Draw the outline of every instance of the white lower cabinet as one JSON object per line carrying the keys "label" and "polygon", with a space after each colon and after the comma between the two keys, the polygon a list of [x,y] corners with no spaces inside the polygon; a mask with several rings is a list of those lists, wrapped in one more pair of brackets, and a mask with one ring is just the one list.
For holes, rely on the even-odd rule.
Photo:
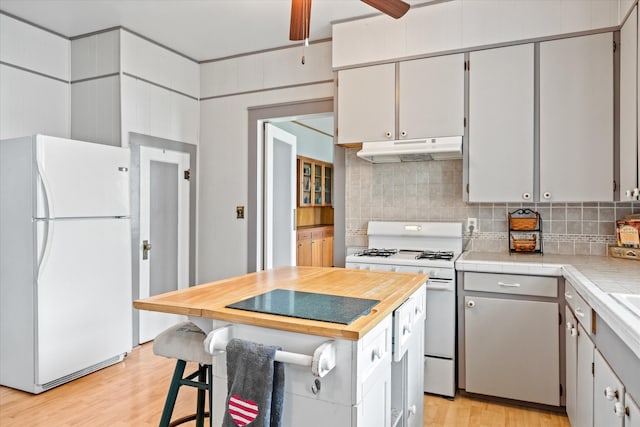
{"label": "white lower cabinet", "polygon": [[624,427],[640,427],[640,408],[638,405],[629,394],[625,394],[625,416]]}
{"label": "white lower cabinet", "polygon": [[567,415],[572,425],[577,425],[576,421],[577,403],[577,364],[578,360],[577,356],[578,352],[578,324],[568,305],[565,309],[565,361],[566,373],[565,386],[566,390],[565,395],[565,402]]}
{"label": "white lower cabinet", "polygon": [[593,418],[594,426],[613,427],[623,427],[625,414],[624,399],[625,392],[623,384],[613,371],[599,351],[597,349],[594,354],[594,400],[593,402],[594,414]]}
{"label": "white lower cabinet", "polygon": [[594,427],[593,416],[593,405],[594,391],[593,384],[594,380],[593,375],[593,359],[595,346],[582,326],[578,324],[577,357],[576,386],[576,399],[575,422],[571,421],[572,427]]}
{"label": "white lower cabinet", "polygon": [[559,344],[558,303],[465,296],[465,343],[466,391],[468,392],[557,406],[560,404],[559,387]]}

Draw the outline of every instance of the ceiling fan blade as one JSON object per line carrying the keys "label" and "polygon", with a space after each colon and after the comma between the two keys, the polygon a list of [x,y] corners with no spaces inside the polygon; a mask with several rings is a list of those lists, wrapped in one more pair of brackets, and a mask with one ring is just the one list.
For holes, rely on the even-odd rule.
{"label": "ceiling fan blade", "polygon": [[311,0],[292,0],[291,7],[290,30],[290,40],[294,41],[299,40],[303,40],[309,37],[310,20],[311,10]]}
{"label": "ceiling fan blade", "polygon": [[394,18],[397,19],[401,17],[409,10],[410,6],[409,4],[401,0],[360,0],[365,3]]}

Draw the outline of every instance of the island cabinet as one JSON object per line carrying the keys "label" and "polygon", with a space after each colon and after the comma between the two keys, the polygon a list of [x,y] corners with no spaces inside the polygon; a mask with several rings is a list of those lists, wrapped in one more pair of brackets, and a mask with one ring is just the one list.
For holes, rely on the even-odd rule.
{"label": "island cabinet", "polygon": [[464,54],[457,54],[342,70],[338,72],[338,135],[337,142],[342,144],[375,141],[463,135],[464,131]]}
{"label": "island cabinet", "polygon": [[[134,307],[140,309],[185,314],[212,337],[208,344],[213,342],[213,426],[220,426],[225,413],[227,392],[226,343],[233,338],[279,347],[286,352],[298,354],[285,363],[283,426],[324,427],[328,426],[359,427],[422,426],[422,383],[408,376],[414,374],[421,379],[420,371],[414,372],[411,367],[421,365],[408,362],[422,360],[424,350],[422,336],[425,309],[426,275],[312,267],[282,267],[196,286],[134,302]],[[345,324],[227,308],[230,304],[277,289],[281,289],[338,296],[375,299],[379,301],[370,311]],[[326,360],[336,361],[325,365],[313,356],[325,348],[334,348]],[[340,307],[328,308],[324,315],[340,315]],[[407,362],[408,369],[393,369],[391,364]],[[392,389],[408,397],[400,402]],[[314,366],[327,367],[323,372],[314,371]],[[392,414],[400,413],[399,417],[392,419]],[[316,362],[308,363],[308,355]]]}
{"label": "island cabinet", "polygon": [[460,363],[460,387],[471,393],[555,406],[561,406],[560,346],[559,305],[559,289],[561,285],[557,277],[465,272],[463,276],[463,287],[459,293],[463,307],[459,323]]}
{"label": "island cabinet", "polygon": [[540,127],[539,131],[540,145],[540,201],[559,201],[568,202],[579,201],[613,201],[614,189],[613,163],[614,147],[614,92],[613,81],[614,45],[612,32],[555,40],[540,43]]}

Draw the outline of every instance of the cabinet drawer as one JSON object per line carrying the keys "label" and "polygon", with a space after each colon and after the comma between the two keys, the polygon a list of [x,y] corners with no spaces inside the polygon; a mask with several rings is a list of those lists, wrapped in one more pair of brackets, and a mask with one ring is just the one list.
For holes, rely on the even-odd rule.
{"label": "cabinet drawer", "polygon": [[592,332],[592,311],[590,306],[586,302],[578,293],[572,283],[567,279],[565,279],[565,300],[579,322],[590,335]]}
{"label": "cabinet drawer", "polygon": [[475,291],[501,293],[519,295],[526,295],[548,297],[557,297],[558,293],[558,280],[554,277],[536,276],[505,274],[477,273],[475,272],[464,272],[464,289],[468,291]]}
{"label": "cabinet drawer", "polygon": [[390,346],[391,342],[391,315],[389,317],[365,336],[362,340],[362,346],[358,356],[358,365],[359,376],[364,382],[380,365],[389,363],[391,350]]}
{"label": "cabinet drawer", "polygon": [[426,287],[424,285],[417,291],[397,309],[393,312],[393,360],[397,362],[401,360],[408,348],[417,331],[424,331],[418,327],[418,323],[423,322],[425,318],[426,296]]}
{"label": "cabinet drawer", "polygon": [[311,230],[298,230],[297,233],[297,240],[301,240],[310,239],[312,235]]}
{"label": "cabinet drawer", "polygon": [[322,228],[318,229],[313,229],[311,232],[311,238],[315,240],[318,239],[322,239],[324,235],[324,232]]}

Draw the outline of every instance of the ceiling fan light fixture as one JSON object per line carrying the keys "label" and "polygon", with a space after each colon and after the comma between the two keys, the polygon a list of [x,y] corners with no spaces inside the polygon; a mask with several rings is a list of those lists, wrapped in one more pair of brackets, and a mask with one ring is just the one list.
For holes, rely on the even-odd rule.
{"label": "ceiling fan light fixture", "polygon": [[308,40],[310,27],[311,5],[312,0],[291,0],[290,32],[290,41],[297,41]]}
{"label": "ceiling fan light fixture", "polygon": [[402,17],[409,10],[410,6],[409,4],[401,0],[360,0],[363,2],[396,19]]}

